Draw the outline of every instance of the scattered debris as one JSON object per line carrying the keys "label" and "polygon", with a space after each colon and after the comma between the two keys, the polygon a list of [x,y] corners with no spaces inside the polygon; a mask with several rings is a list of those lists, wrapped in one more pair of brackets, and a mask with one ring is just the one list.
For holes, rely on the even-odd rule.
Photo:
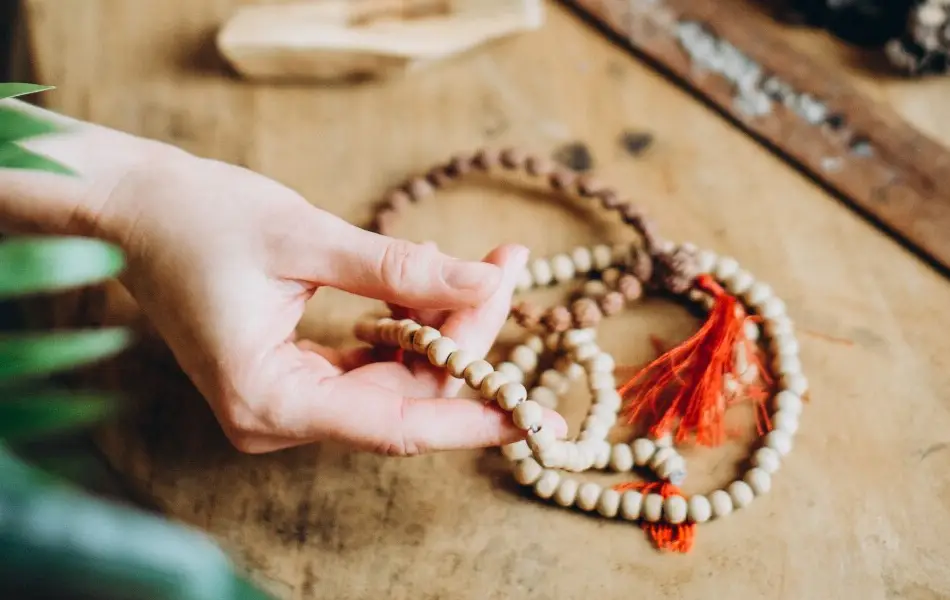
{"label": "scattered debris", "polygon": [[581,142],[573,142],[559,148],[552,157],[558,162],[574,170],[582,172],[590,170],[593,166],[593,158],[587,145]]}

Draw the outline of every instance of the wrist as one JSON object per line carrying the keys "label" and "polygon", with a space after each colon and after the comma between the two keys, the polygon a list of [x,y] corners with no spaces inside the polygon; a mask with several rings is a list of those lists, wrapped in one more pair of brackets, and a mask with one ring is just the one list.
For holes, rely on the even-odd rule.
{"label": "wrist", "polygon": [[0,168],[0,232],[88,236],[115,239],[116,234],[101,217],[107,209],[115,188],[132,173],[146,165],[168,160],[168,156],[186,153],[167,144],[134,136],[96,125],[79,121],[16,100],[3,100],[2,105],[57,124],[57,132],[17,141],[18,145],[30,152],[41,155],[67,168],[72,173],[68,175],[37,170]]}

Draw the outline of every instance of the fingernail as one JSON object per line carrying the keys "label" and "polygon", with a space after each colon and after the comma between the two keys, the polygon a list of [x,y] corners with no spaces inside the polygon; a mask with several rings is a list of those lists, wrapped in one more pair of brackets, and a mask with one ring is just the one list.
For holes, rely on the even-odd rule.
{"label": "fingernail", "polygon": [[442,273],[443,280],[452,288],[466,290],[478,289],[497,283],[501,275],[500,270],[497,266],[486,263],[457,261],[450,261],[443,266]]}

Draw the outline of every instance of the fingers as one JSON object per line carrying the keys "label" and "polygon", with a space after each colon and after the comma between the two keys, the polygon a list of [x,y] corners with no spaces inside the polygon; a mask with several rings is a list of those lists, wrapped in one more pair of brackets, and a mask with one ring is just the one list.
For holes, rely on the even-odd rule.
{"label": "fingers", "polygon": [[[526,248],[514,245],[506,245],[495,249],[485,257],[485,261],[500,265],[503,270],[502,281],[497,290],[488,301],[479,307],[455,311],[448,316],[441,329],[442,334],[457,342],[458,346],[481,357],[486,355],[494,343],[509,315],[513,295],[519,274],[526,265],[529,253]],[[440,395],[453,396],[457,395],[464,382],[452,377],[442,370],[438,370],[439,391]]]}
{"label": "fingers", "polygon": [[[248,453],[268,452],[320,440],[335,440],[359,449],[393,455],[413,455],[427,452],[496,446],[523,439],[525,434],[512,425],[511,417],[493,405],[471,400],[421,397],[429,390],[402,365],[394,363],[371,364],[342,374],[321,355],[302,351],[295,344],[286,344],[267,356],[252,387],[243,390],[240,407],[226,412],[231,420],[225,429],[235,446]],[[542,422],[560,438],[567,434],[566,422],[556,413],[546,409]]]}
{"label": "fingers", "polygon": [[361,229],[329,214],[321,218],[321,234],[316,243],[315,268],[306,276],[316,283],[328,285],[354,294],[377,299],[415,309],[447,309],[476,306],[496,292],[502,275],[496,266],[481,262],[463,261],[444,254],[433,247],[384,236]]}

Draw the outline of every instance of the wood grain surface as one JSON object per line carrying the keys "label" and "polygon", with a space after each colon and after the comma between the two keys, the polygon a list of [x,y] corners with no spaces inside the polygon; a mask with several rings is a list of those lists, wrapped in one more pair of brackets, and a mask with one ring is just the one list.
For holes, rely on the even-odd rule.
{"label": "wood grain surface", "polygon": [[[135,409],[98,439],[112,463],[171,516],[209,531],[263,584],[283,598],[491,599],[498,598],[802,599],[831,597],[930,600],[950,597],[947,538],[950,526],[950,283],[715,113],[551,2],[546,27],[398,81],[354,87],[258,86],[239,82],[208,52],[211,35],[239,2],[178,0],[146,4],[114,0],[28,0],[26,7],[40,81],[60,86],[46,100],[55,109],[256,169],[297,189],[315,204],[362,224],[384,189],[454,152],[485,143],[516,144],[562,156],[565,145],[579,143],[589,150],[595,170],[653,212],[668,235],[731,255],[782,294],[801,333],[802,360],[813,389],[793,451],[777,477],[771,494],[727,519],[700,527],[695,551],[685,557],[654,552],[638,528],[543,505],[517,489],[496,451],[459,452],[406,459],[371,457],[330,443],[262,456],[243,456],[228,446],[204,404],[158,344],[148,343],[96,375],[131,392]],[[507,186],[462,186],[409,213],[398,234],[417,240],[431,239],[458,256],[477,257],[501,241],[519,241],[543,256],[584,241],[626,239],[626,232],[577,206]],[[949,81],[904,83],[877,80],[846,51],[816,35],[785,32],[790,43],[841,67],[848,78],[945,143],[950,142]],[[671,341],[683,337],[697,325],[678,307],[655,300],[602,326],[601,338],[622,364],[650,356],[649,333]],[[349,343],[352,321],[371,303],[323,290],[310,305],[300,331],[326,343]],[[688,493],[730,482],[747,456],[748,442],[742,438],[719,449],[686,453],[691,468]],[[60,300],[49,318],[75,324],[89,313],[89,298]],[[119,291],[109,290],[110,321],[136,318]],[[576,389],[565,410],[575,427],[584,411],[585,398]]]}
{"label": "wood grain surface", "polygon": [[[842,77],[840,67],[803,56],[770,25],[768,13],[753,8],[747,0],[574,0],[574,4],[630,46],[655,61],[772,150],[798,166],[929,259],[950,270],[950,180],[950,150],[910,124],[888,105],[878,102]],[[738,85],[740,78],[754,83]]]}

